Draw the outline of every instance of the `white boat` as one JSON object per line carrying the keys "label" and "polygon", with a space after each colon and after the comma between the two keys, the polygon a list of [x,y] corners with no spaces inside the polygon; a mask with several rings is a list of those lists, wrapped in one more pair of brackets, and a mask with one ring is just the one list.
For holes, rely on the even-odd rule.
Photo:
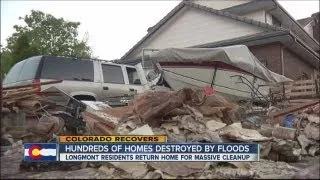
{"label": "white boat", "polygon": [[152,63],[157,65],[157,69],[161,72],[164,79],[169,86],[174,90],[178,90],[186,87],[195,88],[210,86],[230,100],[236,100],[252,98],[257,98],[262,100],[268,96],[269,90],[268,84],[277,82],[287,82],[292,80],[271,71],[262,64],[249,50],[245,45],[237,45],[235,46],[217,48],[172,48],[162,50],[150,57]]}

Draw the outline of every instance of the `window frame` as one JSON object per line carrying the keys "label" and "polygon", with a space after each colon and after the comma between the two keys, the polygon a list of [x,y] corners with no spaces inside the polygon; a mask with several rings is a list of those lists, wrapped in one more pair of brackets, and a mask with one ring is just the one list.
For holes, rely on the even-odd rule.
{"label": "window frame", "polygon": [[[128,79],[128,84],[130,85],[142,86],[141,78],[140,78],[139,73],[136,67],[125,66],[125,68],[124,66]],[[130,81],[129,77],[129,73],[127,69],[127,68],[132,69],[134,69],[137,74],[139,80],[140,80],[140,84],[136,84],[132,83],[131,85]]]}
{"label": "window frame", "polygon": [[[76,79],[62,77],[62,79],[59,77],[61,80],[68,81],[86,82],[91,82],[91,83],[95,82],[95,72],[94,62],[91,60],[75,59],[63,57],[56,57],[52,56],[54,57],[45,57],[42,61],[41,72],[39,74],[40,79],[56,79],[58,78],[46,77],[45,73],[46,73],[45,69],[46,62],[53,62],[55,61],[59,64],[65,65],[64,62],[67,61],[89,61],[92,66],[92,77],[90,77],[90,80],[82,80],[83,76],[79,77],[81,78],[80,80],[76,80]],[[57,58],[57,60],[56,59],[45,59],[48,58]],[[82,73],[80,72],[76,72],[78,73],[82,75]],[[56,61],[58,60],[61,62],[58,62]],[[83,65],[80,66],[84,67]],[[78,69],[77,67],[76,69]]]}
{"label": "window frame", "polygon": [[[127,84],[125,75],[123,69],[124,68],[120,65],[112,64],[105,63],[101,63],[101,77],[102,75],[101,79],[102,83],[114,84],[125,85]],[[111,66],[120,68],[120,69],[122,76],[122,81],[123,81],[122,83],[116,82],[105,82],[104,73],[103,66]]]}

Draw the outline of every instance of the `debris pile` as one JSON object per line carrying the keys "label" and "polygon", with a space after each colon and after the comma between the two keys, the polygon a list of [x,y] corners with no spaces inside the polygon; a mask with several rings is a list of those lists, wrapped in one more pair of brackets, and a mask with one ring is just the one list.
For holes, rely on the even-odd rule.
{"label": "debris pile", "polygon": [[[210,95],[206,95],[204,90],[183,89],[176,92],[165,91],[153,92],[147,92],[138,96],[129,106],[125,107],[111,108],[100,111],[85,112],[83,116],[87,124],[88,128],[93,135],[102,135],[117,134],[124,135],[129,133],[134,134],[134,130],[147,124],[147,125],[151,127],[153,132],[158,135],[167,135],[170,142],[192,142],[196,141],[221,142],[221,141],[216,131],[225,126],[231,124],[236,121],[234,114],[237,109],[237,106],[228,102],[221,96],[217,94]],[[145,132],[136,132],[140,134]],[[143,129],[139,131],[147,131]]]}
{"label": "debris pile", "polygon": [[63,81],[61,80],[57,80],[55,81],[51,81],[34,84],[29,85],[15,86],[4,88],[2,90],[2,98],[3,102],[2,107],[2,113],[7,113],[11,111],[20,109],[33,110],[39,108],[40,104],[39,100],[44,96],[55,95],[53,94],[57,95],[55,91],[55,93],[49,92],[40,92],[40,89],[39,89],[41,85],[46,85],[60,83]]}
{"label": "debris pile", "polygon": [[[261,153],[262,158],[270,159],[276,161],[296,162],[300,160],[302,155],[307,155],[316,156],[320,155],[320,149],[319,134],[320,126],[319,109],[320,103],[314,101],[306,103],[300,104],[287,108],[269,115],[270,119],[281,115],[285,118],[277,124],[263,124],[259,130],[261,134],[267,137],[273,137],[273,141],[264,143],[261,144],[263,149]],[[289,114],[283,115],[285,112]]]}
{"label": "debris pile", "polygon": [[[32,124],[26,124],[27,134],[22,137],[24,142],[49,142],[55,140],[56,135],[166,135],[168,142],[182,143],[187,142],[248,142],[259,143],[261,148],[260,157],[267,160],[247,163],[243,162],[222,163],[214,162],[125,162],[107,162],[96,164],[84,163],[80,166],[95,177],[108,178],[142,178],[146,179],[191,178],[259,178],[272,177],[271,174],[277,177],[281,178],[281,172],[286,172],[286,178],[293,176],[299,170],[284,162],[298,162],[303,155],[319,156],[319,105],[313,101],[307,105],[296,105],[300,108],[293,107],[289,110],[273,108],[268,113],[269,120],[265,123],[257,117],[249,119],[253,122],[259,121],[259,126],[248,128],[236,117],[240,107],[229,102],[223,97],[216,93],[207,89],[192,89],[186,88],[179,91],[149,91],[139,95],[127,106],[112,108],[108,106],[88,108],[83,108],[80,102],[70,99],[70,107],[63,111],[38,111],[36,122]],[[1,134],[10,142],[10,136],[5,133]],[[262,164],[270,169],[256,168]],[[13,154],[13,145],[11,149],[5,155]],[[275,171],[281,166],[282,171]],[[261,112],[268,112],[265,110],[257,109]],[[293,116],[286,116],[289,112]],[[281,121],[279,116],[284,117]],[[298,113],[294,114],[298,108]]]}
{"label": "debris pile", "polygon": [[84,121],[79,117],[79,113],[74,113],[76,109],[85,109],[82,104],[74,99],[67,96],[71,100],[69,100],[67,108],[60,104],[49,99],[49,97],[60,96],[64,96],[65,94],[57,89],[53,91],[39,91],[40,85],[44,85],[60,83],[63,81],[48,81],[35,84],[4,88],[2,94],[3,98],[1,116],[2,121],[1,122],[2,127],[1,132],[1,154],[3,155],[6,150],[14,147],[14,141],[21,140],[24,142],[46,142],[55,141],[55,136],[58,135],[68,134],[73,135],[77,134],[82,135],[86,130],[86,126]]}

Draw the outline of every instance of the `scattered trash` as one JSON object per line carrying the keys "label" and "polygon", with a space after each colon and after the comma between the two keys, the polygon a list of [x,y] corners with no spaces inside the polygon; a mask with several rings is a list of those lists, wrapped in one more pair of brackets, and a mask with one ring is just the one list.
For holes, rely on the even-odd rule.
{"label": "scattered trash", "polygon": [[[6,116],[20,111],[27,112],[26,123],[23,128],[26,132],[20,137],[23,141],[17,141],[7,128],[1,129],[1,156],[8,158],[24,155],[23,142],[50,142],[55,140],[56,136],[61,134],[74,135],[163,135],[167,136],[167,141],[181,143],[195,142],[199,143],[206,142],[255,142],[260,144],[260,162],[230,162],[228,166],[223,166],[218,163],[192,162],[109,162],[102,164],[83,163],[71,166],[78,172],[88,172],[94,178],[126,178],[155,179],[200,178],[257,178],[272,177],[273,172],[279,173],[273,177],[280,177],[281,170],[276,167],[280,165],[287,177],[292,176],[296,172],[286,163],[299,162],[303,156],[318,157],[320,153],[319,138],[319,130],[320,120],[318,115],[320,107],[314,100],[285,108],[280,108],[273,106],[267,107],[252,107],[247,111],[239,112],[239,106],[229,102],[215,91],[209,87],[202,89],[191,89],[187,88],[176,91],[149,91],[138,95],[128,106],[112,108],[103,102],[78,101],[61,93],[68,101],[64,106],[35,93],[25,99],[15,98],[15,94],[27,94],[33,93],[32,87],[24,87],[23,90],[6,90],[6,97],[2,115]],[[41,167],[55,167],[62,170],[64,166],[37,164]],[[236,113],[242,113],[242,118],[237,118]],[[265,123],[266,113],[269,118]],[[22,167],[26,166],[22,163]]]}
{"label": "scattered trash", "polygon": [[286,116],[284,120],[284,127],[292,128],[294,123],[295,117],[293,114],[290,114],[286,115]]}

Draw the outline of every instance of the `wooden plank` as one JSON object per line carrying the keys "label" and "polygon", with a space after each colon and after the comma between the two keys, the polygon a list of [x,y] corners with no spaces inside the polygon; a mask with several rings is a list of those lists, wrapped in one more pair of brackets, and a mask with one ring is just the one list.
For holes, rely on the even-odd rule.
{"label": "wooden plank", "polygon": [[272,89],[273,88],[270,89],[271,93],[281,93],[282,95],[283,91],[283,88],[274,88]]}
{"label": "wooden plank", "polygon": [[312,99],[295,99],[293,100],[289,100],[290,105],[292,103],[301,103],[310,102],[314,100]]}
{"label": "wooden plank", "polygon": [[296,85],[303,84],[308,84],[312,83],[310,84],[314,83],[314,80],[297,80],[299,81],[294,81],[295,86]]}
{"label": "wooden plank", "polygon": [[26,87],[28,88],[23,88],[8,90],[4,90],[3,93],[4,94],[12,93],[20,91],[25,91],[33,89],[35,87]]}
{"label": "wooden plank", "polygon": [[296,86],[292,87],[291,91],[292,89],[293,91],[296,90],[300,90],[315,89],[316,87],[316,85],[314,84],[312,85],[308,85],[300,86]]}
{"label": "wooden plank", "polygon": [[36,96],[36,95],[33,94],[29,95],[31,94],[27,95],[15,98],[3,100],[4,104],[7,103],[5,104],[10,104],[22,99],[24,99]]}
{"label": "wooden plank", "polygon": [[290,88],[294,86],[293,84],[287,84],[289,85],[285,85],[284,88]]}
{"label": "wooden plank", "polygon": [[286,95],[289,96],[313,96],[314,95],[315,97],[316,93],[315,91],[306,91],[304,92],[291,92]]}
{"label": "wooden plank", "polygon": [[26,91],[21,91],[20,93],[20,91],[7,94],[5,94],[7,95],[3,97],[4,101],[6,99],[20,97],[18,96],[22,96],[35,93],[36,92],[38,91],[34,88],[34,89]]}
{"label": "wooden plank", "polygon": [[[2,89],[5,90],[16,89],[30,87],[36,86],[33,84],[29,84],[27,85],[13,86],[7,87]],[[51,81],[43,82],[39,83],[39,85],[44,85],[53,84],[60,83],[64,80],[55,80]]]}
{"label": "wooden plank", "polygon": [[279,116],[288,114],[292,112],[298,111],[298,110],[306,108],[314,105],[318,103],[320,99],[315,99],[317,100],[314,100],[310,102],[302,103],[296,106],[287,108],[278,112],[270,113],[269,117],[274,118]]}

